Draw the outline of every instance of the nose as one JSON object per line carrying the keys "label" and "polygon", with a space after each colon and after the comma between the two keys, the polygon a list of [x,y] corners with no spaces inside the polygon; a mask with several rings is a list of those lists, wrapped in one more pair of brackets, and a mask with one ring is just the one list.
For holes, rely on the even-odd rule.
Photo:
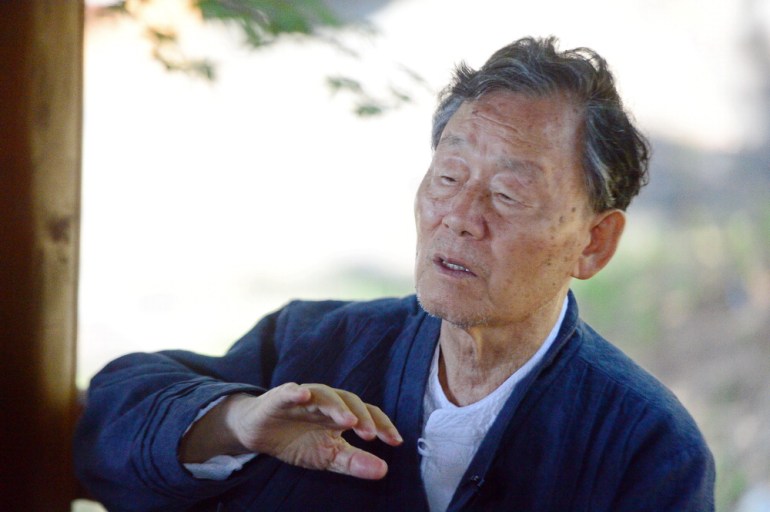
{"label": "nose", "polygon": [[486,201],[488,194],[478,187],[465,185],[451,200],[448,210],[443,218],[443,224],[457,235],[474,239],[480,239],[485,236],[488,228],[486,218]]}

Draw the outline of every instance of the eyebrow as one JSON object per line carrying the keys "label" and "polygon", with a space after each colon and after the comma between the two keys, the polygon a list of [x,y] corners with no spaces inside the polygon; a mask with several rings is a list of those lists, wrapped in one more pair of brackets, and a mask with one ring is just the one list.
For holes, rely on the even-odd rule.
{"label": "eyebrow", "polygon": [[467,141],[462,137],[455,135],[449,134],[445,134],[439,141],[438,146],[446,145],[451,146],[462,146],[467,144]]}
{"label": "eyebrow", "polygon": [[505,158],[501,158],[499,161],[501,166],[505,169],[509,170],[528,180],[538,180],[542,177],[544,172],[542,167],[537,162],[530,160],[526,160]]}

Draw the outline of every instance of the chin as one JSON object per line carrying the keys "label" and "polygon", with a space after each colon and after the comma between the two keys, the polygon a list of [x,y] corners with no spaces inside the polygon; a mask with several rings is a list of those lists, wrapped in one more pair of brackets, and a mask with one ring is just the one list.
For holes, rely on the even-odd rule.
{"label": "chin", "polygon": [[471,307],[468,301],[463,301],[453,300],[447,297],[434,297],[432,293],[423,294],[418,286],[417,291],[417,299],[423,309],[429,314],[440,319],[463,329],[480,326],[485,326],[490,324],[490,316],[478,308]]}

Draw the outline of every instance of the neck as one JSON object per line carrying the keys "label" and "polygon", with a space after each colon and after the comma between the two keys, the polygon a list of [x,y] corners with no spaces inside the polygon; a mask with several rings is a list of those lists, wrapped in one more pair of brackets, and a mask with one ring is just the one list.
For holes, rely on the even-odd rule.
{"label": "neck", "polygon": [[456,405],[463,406],[479,401],[491,393],[531,358],[542,345],[559,317],[563,303],[563,297],[539,312],[539,314],[518,323],[501,326],[457,326],[446,321],[442,322],[439,340],[440,348],[439,371],[439,380],[448,399]]}

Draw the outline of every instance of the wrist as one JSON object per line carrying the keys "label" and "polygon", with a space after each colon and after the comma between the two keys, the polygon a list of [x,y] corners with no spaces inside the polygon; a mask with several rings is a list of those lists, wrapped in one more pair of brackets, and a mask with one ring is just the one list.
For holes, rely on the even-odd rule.
{"label": "wrist", "polygon": [[251,395],[238,393],[226,397],[218,404],[192,424],[180,442],[178,454],[181,463],[202,463],[218,455],[239,455],[251,452],[240,442],[234,418],[238,416],[238,405],[245,400],[256,398]]}

